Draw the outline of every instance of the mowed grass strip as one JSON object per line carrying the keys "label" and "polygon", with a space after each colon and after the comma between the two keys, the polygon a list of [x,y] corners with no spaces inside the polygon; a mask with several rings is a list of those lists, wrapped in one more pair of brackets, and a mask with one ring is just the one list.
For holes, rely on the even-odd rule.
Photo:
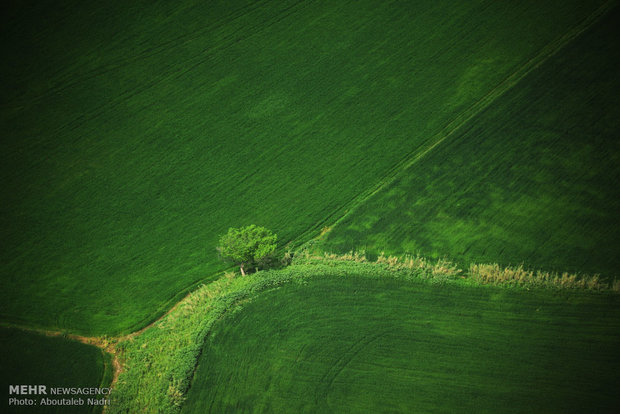
{"label": "mowed grass strip", "polygon": [[[52,337],[10,328],[0,328],[0,342],[2,389],[2,412],[11,413],[100,413],[102,407],[86,404],[86,398],[91,397],[99,400],[109,396],[59,395],[51,395],[49,388],[63,387],[76,388],[109,387],[113,374],[110,357],[98,348],[60,337]],[[48,395],[9,395],[9,385],[45,385],[48,391]],[[53,400],[65,398],[82,398],[85,404],[81,406],[59,405],[42,406],[39,399],[48,397]],[[21,406],[14,404],[9,405],[9,398],[36,400],[37,406]]]}
{"label": "mowed grass strip", "polygon": [[593,27],[529,75],[465,127],[416,162],[388,187],[379,192],[342,219],[325,237],[324,248],[337,251],[364,248],[371,253],[392,253],[414,252],[437,258],[446,257],[457,261],[465,268],[471,263],[495,263],[561,272],[598,273],[608,278],[616,277],[620,268],[620,215],[620,143],[617,132],[620,127],[620,105],[617,99],[620,87],[617,71],[620,55],[615,45],[620,12],[617,7]]}
{"label": "mowed grass strip", "polygon": [[218,235],[230,228],[254,223],[275,230],[283,243],[303,241],[393,168],[545,47],[585,20],[603,1],[522,2],[503,4],[492,1],[461,2],[359,2],[315,3],[284,1],[202,2],[187,0],[171,4],[144,2],[40,2],[8,8],[2,19],[2,41],[8,53],[0,65],[3,82],[0,109],[0,174],[2,178],[0,271],[3,283],[0,317],[9,322],[89,334],[114,334],[133,330],[151,321],[189,288],[222,268],[214,251]]}
{"label": "mowed grass strip", "polygon": [[259,294],[213,326],[205,346],[183,412],[469,412],[613,412],[620,402],[616,391],[620,384],[617,348],[620,343],[620,309],[616,296],[577,293],[558,293],[449,285],[439,286],[387,278],[381,279],[358,277],[352,274],[343,277],[311,278],[305,283],[292,283]]}

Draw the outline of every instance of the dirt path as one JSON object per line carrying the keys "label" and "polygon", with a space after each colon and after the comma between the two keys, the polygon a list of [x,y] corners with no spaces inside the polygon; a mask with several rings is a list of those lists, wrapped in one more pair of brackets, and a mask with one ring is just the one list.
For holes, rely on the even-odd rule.
{"label": "dirt path", "polygon": [[[469,121],[489,106],[497,99],[513,87],[522,79],[540,66],[592,26],[616,5],[617,0],[609,0],[601,6],[579,24],[569,31],[548,44],[529,60],[522,65],[493,89],[454,119],[439,132],[429,139],[426,145],[420,149],[411,153],[392,167],[384,177],[372,188],[360,194],[351,201],[348,206],[344,206],[317,225],[305,232],[296,239],[301,240],[315,232],[317,228],[323,227],[322,236],[351,213],[361,204],[396,180],[401,173],[409,168],[428,153],[457,132]],[[172,312],[192,294],[190,292],[161,316],[141,329],[126,335],[114,337],[92,337],[70,334],[60,331],[26,327],[14,324],[0,323],[0,327],[17,329],[49,336],[59,336],[89,345],[98,347],[112,356],[113,378],[110,387],[113,388],[124,368],[116,347],[118,343],[134,338],[153,326]],[[339,214],[343,212],[329,227],[325,226],[328,221]]]}
{"label": "dirt path", "polygon": [[0,323],[0,328],[9,328],[51,337],[61,337],[88,345],[94,346],[106,352],[112,356],[113,378],[109,388],[114,387],[119,375],[123,370],[123,365],[119,359],[119,354],[116,347],[117,344],[134,338],[153,326],[176,309],[184,302],[191,293],[190,292],[163,314],[152,322],[140,329],[131,333],[124,335],[112,337],[102,336],[93,336],[91,337],[67,333],[59,330],[49,330],[24,326],[16,324],[6,323]]}

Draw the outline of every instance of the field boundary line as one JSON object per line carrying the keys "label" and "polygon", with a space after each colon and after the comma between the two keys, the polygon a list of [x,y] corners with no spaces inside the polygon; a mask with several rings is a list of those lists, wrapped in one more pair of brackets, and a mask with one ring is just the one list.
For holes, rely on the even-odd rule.
{"label": "field boundary line", "polygon": [[59,330],[54,330],[39,328],[30,327],[18,324],[4,322],[0,322],[0,328],[9,329],[14,329],[50,337],[61,337],[86,344],[95,346],[103,349],[102,341],[102,337],[90,337],[69,333]]}
{"label": "field boundary line", "polygon": [[[61,337],[67,340],[81,343],[87,345],[93,346],[110,355],[111,359],[112,379],[108,387],[113,388],[117,381],[119,375],[123,368],[119,360],[117,351],[115,347],[116,343],[126,338],[124,337],[89,337],[65,332],[58,330],[50,330],[46,329],[29,327],[17,324],[8,323],[4,322],[0,322],[0,327],[6,329],[13,329],[49,337]],[[127,339],[136,335],[132,334],[127,335]],[[141,333],[142,330],[135,332],[135,334]],[[108,365],[104,360],[104,367]]]}
{"label": "field boundary line", "polygon": [[[531,58],[463,112],[458,115],[438,132],[422,144],[420,148],[409,153],[392,167],[375,186],[361,193],[329,216],[291,241],[291,243],[305,239],[307,235],[315,232],[333,217],[344,211],[331,225],[334,226],[338,224],[365,202],[398,179],[403,173],[427,154],[461,129],[470,121],[517,84],[526,76],[539,67],[590,28],[617,5],[617,0],[608,0],[577,25],[563,35],[550,42]],[[115,347],[115,343],[133,338],[150,328],[173,311],[191,295],[195,288],[157,318],[140,329],[125,335],[107,337],[103,336],[84,336],[56,330],[37,328],[4,322],[0,322],[0,328],[15,329],[52,337],[61,337],[96,347],[111,354],[114,373],[110,387],[113,388],[122,368]],[[349,350],[352,354],[348,361],[342,356],[333,368],[334,372],[329,371],[324,378],[332,377],[331,384],[342,369],[346,367],[359,351],[380,337],[379,333],[365,341],[354,344]],[[186,73],[205,61],[201,60],[182,73]],[[140,93],[154,85],[150,84],[136,93]],[[166,77],[179,76],[174,71]],[[284,11],[287,11],[302,2],[298,2]],[[136,94],[133,90],[129,97]],[[78,124],[81,119],[76,119]],[[127,98],[121,97],[121,101]]]}
{"label": "field boundary line", "polygon": [[[180,299],[158,317],[141,328],[124,335],[110,336],[105,335],[97,336],[87,336],[70,333],[66,331],[33,327],[2,321],[0,321],[0,328],[7,329],[14,329],[35,334],[51,337],[61,337],[65,339],[96,347],[110,355],[112,359],[111,363],[113,371],[112,378],[109,388],[114,388],[120,374],[124,369],[124,365],[119,361],[116,345],[121,342],[130,340],[151,328],[160,321],[174,311],[191,296],[194,291],[206,283],[200,282],[195,285]],[[220,271],[213,274],[221,273]],[[103,408],[105,413],[106,407]]]}
{"label": "field boundary line", "polygon": [[[590,28],[617,5],[618,0],[609,0],[600,6],[596,10],[567,32],[553,40],[541,49],[531,58],[519,66],[517,70],[510,74],[481,98],[464,111],[459,114],[438,132],[428,139],[417,149],[409,153],[393,166],[375,186],[361,193],[350,201],[323,220],[297,237],[297,241],[302,240],[309,234],[315,233],[323,226],[329,225],[326,231],[309,239],[310,240],[317,240],[346,218],[362,204],[400,178],[401,174],[446,140],[462,129],[472,119],[481,113],[500,97],[519,83],[522,79],[542,65],[566,46]],[[337,216],[340,212],[344,212],[334,221],[330,222],[331,218]],[[301,246],[307,242],[301,241]]]}

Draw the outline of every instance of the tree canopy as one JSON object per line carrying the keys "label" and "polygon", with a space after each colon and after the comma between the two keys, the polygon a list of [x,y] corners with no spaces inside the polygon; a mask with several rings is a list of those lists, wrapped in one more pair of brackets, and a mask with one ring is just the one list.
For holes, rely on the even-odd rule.
{"label": "tree canopy", "polygon": [[220,237],[219,244],[217,249],[221,257],[234,263],[240,267],[242,275],[246,274],[245,269],[252,269],[256,270],[260,267],[264,266],[274,254],[277,246],[277,236],[266,228],[254,225],[238,228],[229,228],[228,232]]}

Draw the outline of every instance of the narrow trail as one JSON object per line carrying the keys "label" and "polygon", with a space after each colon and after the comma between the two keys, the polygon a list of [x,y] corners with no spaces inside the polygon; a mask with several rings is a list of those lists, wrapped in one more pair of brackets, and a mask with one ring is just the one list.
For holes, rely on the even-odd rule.
{"label": "narrow trail", "polygon": [[[113,368],[112,378],[109,387],[113,389],[120,375],[124,370],[124,366],[117,348],[117,344],[131,339],[141,334],[152,327],[175,310],[188,299],[192,292],[188,292],[185,296],[164,313],[156,319],[142,328],[128,334],[114,337],[102,336],[94,336],[90,337],[81,335],[73,334],[57,330],[50,330],[38,328],[34,328],[10,323],[0,322],[0,328],[11,329],[15,329],[36,334],[52,337],[59,337],[89,345],[94,346],[109,354],[112,358],[112,370]],[[107,411],[108,406],[103,406],[103,414]]]}
{"label": "narrow trail", "polygon": [[[552,41],[484,96],[450,122],[440,131],[434,135],[420,148],[410,153],[392,167],[375,186],[353,198],[347,205],[343,206],[326,218],[290,242],[293,244],[309,240],[309,236],[316,233],[321,227],[327,229],[311,239],[316,239],[325,235],[332,228],[348,216],[360,205],[391,184],[405,171],[431,151],[457,132],[472,119],[488,107],[497,99],[517,84],[526,76],[540,66],[591,27],[617,5],[618,0],[608,0],[580,23],[562,36]],[[0,328],[10,328],[53,337],[62,337],[85,344],[98,347],[112,356],[113,378],[109,387],[113,388],[124,368],[122,363],[119,359],[119,353],[116,347],[118,343],[134,338],[153,326],[172,312],[188,298],[190,291],[185,297],[156,319],[141,329],[125,335],[114,337],[93,337],[71,334],[61,331],[35,328],[8,323],[0,322]],[[330,220],[332,224],[328,227],[324,227]]]}
{"label": "narrow trail", "polygon": [[110,354],[113,358],[112,362],[114,370],[113,376],[113,380],[110,386],[114,384],[121,369],[121,365],[118,360],[115,345],[124,339],[143,331],[146,327],[136,332],[123,337],[94,337],[96,336],[90,337],[80,335],[72,334],[57,330],[49,330],[18,325],[16,324],[0,323],[0,328],[10,329],[14,329],[50,337],[59,337],[89,345],[94,346]]}
{"label": "narrow trail", "polygon": [[117,344],[131,339],[139,335],[156,324],[175,310],[185,301],[192,292],[190,292],[159,317],[140,329],[125,335],[115,336],[110,337],[106,336],[86,336],[68,333],[63,331],[34,328],[10,323],[0,322],[0,328],[15,329],[31,333],[52,337],[62,337],[66,339],[97,347],[112,356],[113,376],[109,387],[113,388],[118,379],[119,374],[123,371],[123,365],[119,359],[119,353],[116,347]]}
{"label": "narrow trail", "polygon": [[[119,359],[118,353],[116,349],[116,344],[124,339],[141,332],[151,326],[152,324],[142,329],[124,337],[90,337],[68,333],[61,331],[27,327],[15,324],[4,323],[0,323],[0,328],[21,330],[22,331],[52,337],[62,337],[66,339],[97,347],[104,352],[108,353],[112,358],[112,380],[108,388],[113,388],[123,367]],[[107,411],[107,406],[103,406],[103,413]],[[105,365],[107,370],[107,363]]]}

